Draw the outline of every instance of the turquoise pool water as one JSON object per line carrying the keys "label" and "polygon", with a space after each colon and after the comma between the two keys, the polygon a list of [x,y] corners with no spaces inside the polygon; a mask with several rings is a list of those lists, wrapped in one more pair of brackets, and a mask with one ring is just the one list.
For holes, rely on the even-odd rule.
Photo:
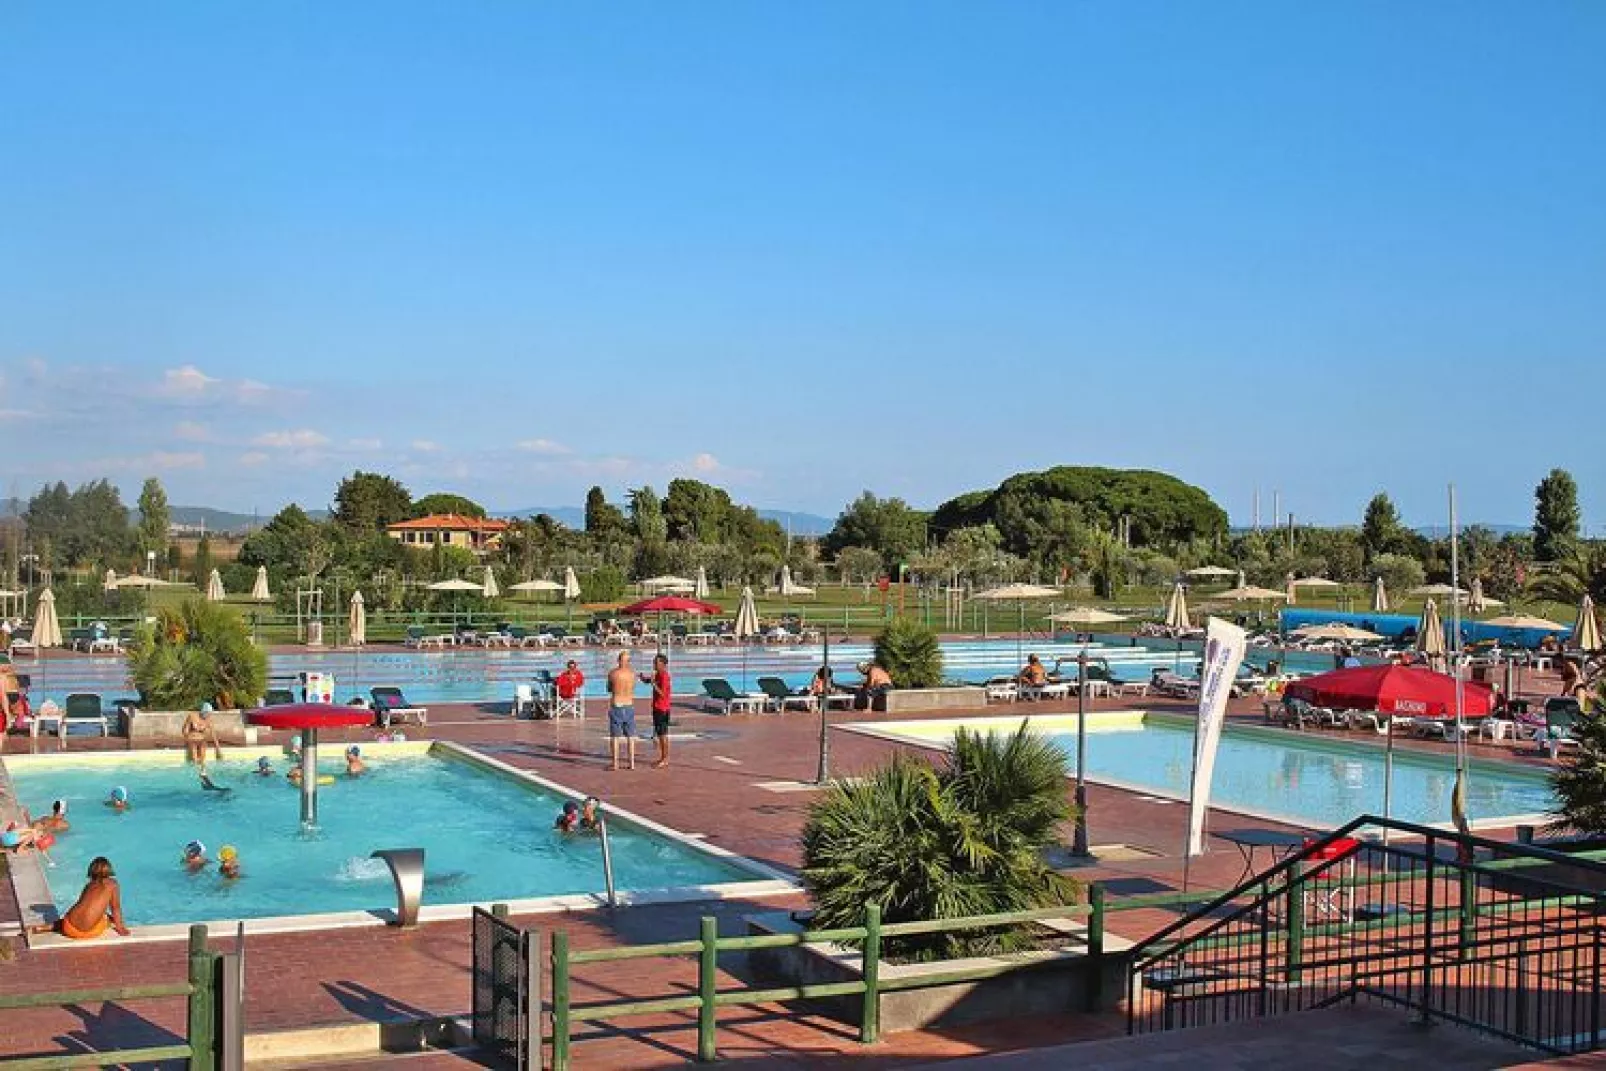
{"label": "turquoise pool water", "polygon": [[[539,670],[558,671],[569,657],[579,662],[588,679],[588,694],[600,696],[600,684],[619,653],[618,648],[575,648],[562,651],[465,647],[423,651],[388,649],[270,654],[270,676],[283,684],[304,670],[335,674],[337,699],[363,694],[376,685],[399,686],[415,703],[507,703],[516,684],[530,682]],[[670,653],[677,694],[699,695],[703,677],[725,677],[741,690],[751,689],[759,676],[778,676],[795,688],[805,686],[821,662],[822,651],[819,645],[778,646],[752,645],[746,647],[675,647]],[[110,656],[49,660],[24,667],[32,679],[31,695],[36,706],[49,697],[60,703],[71,692],[94,692],[108,701],[131,694],[124,659]],[[1037,653],[1051,667],[1057,657],[1072,660],[1084,646],[1073,642],[994,640],[944,642],[945,672],[950,678],[977,682],[1018,671],[1022,652]],[[1175,645],[1133,646],[1122,641],[1088,646],[1090,656],[1103,658],[1120,679],[1147,680],[1154,668],[1173,669],[1191,677],[1198,657],[1196,650],[1177,650]],[[846,679],[857,680],[856,665],[872,656],[869,645],[831,644],[831,667]],[[1305,672],[1332,669],[1332,656],[1294,653],[1288,658],[1288,668]],[[632,651],[632,658],[645,669],[653,651],[639,648]],[[1266,652],[1251,652],[1251,661],[1263,661]]]}
{"label": "turquoise pool water", "polygon": [[[72,827],[50,851],[58,865],[48,874],[57,908],[71,906],[91,858],[102,853],[112,860],[122,886],[126,918],[133,924],[257,918],[394,907],[393,886],[384,862],[368,858],[378,848],[424,847],[426,854],[425,904],[460,904],[603,891],[599,840],[592,836],[562,836],[551,828],[563,798],[454,759],[419,755],[372,759],[370,774],[352,781],[342,776],[320,790],[318,832],[304,836],[299,827],[297,793],[284,779],[285,762],[275,761],[279,776],[260,778],[244,760],[211,765],[212,780],[229,792],[203,792],[192,769],[174,763],[99,762],[65,765],[9,764],[17,797],[36,812],[47,811],[54,798],[67,799]],[[609,830],[618,889],[639,891],[758,880],[752,872],[617,819]],[[183,848],[192,838],[204,842],[212,859],[225,843],[238,847],[244,877],[228,883],[213,868],[191,875],[180,864]],[[102,803],[117,784],[128,789],[133,806],[120,814]],[[343,773],[343,762],[324,763],[328,774]]]}
{"label": "turquoise pool water", "polygon": [[[1213,779],[1212,803],[1219,807],[1288,816],[1315,827],[1332,828],[1364,813],[1383,814],[1384,752],[1379,748],[1229,726],[1220,742]],[[1089,776],[1117,781],[1166,795],[1187,797],[1194,735],[1192,726],[1149,717],[1141,729],[1100,731],[1088,737]],[[1455,768],[1449,758],[1396,749],[1394,756],[1391,813],[1395,818],[1422,823],[1448,823]],[[1556,803],[1544,776],[1479,762],[1470,769],[1467,808],[1473,821],[1549,812]],[[1074,765],[1075,732],[1055,732],[1052,738]]]}

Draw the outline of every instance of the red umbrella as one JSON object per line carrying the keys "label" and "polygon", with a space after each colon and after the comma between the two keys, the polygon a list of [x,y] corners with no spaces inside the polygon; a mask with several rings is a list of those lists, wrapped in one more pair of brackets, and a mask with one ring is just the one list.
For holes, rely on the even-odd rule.
{"label": "red umbrella", "polygon": [[718,614],[723,612],[719,606],[691,598],[679,596],[659,596],[639,601],[621,608],[618,612],[622,615],[638,615],[650,613]]}
{"label": "red umbrella", "polygon": [[[1454,716],[1456,680],[1451,676],[1423,668],[1388,664],[1342,669],[1290,682],[1284,690],[1285,697],[1301,699],[1318,706],[1424,716]],[[1463,713],[1468,716],[1487,716],[1491,711],[1492,689],[1481,683],[1463,682]]]}

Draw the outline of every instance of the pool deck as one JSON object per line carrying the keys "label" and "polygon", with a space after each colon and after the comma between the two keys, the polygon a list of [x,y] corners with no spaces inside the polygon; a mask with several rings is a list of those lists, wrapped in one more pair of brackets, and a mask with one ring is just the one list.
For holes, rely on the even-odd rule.
{"label": "pool deck", "polygon": [[[639,743],[636,771],[609,772],[601,702],[584,722],[514,722],[474,705],[433,706],[428,736],[460,743],[759,862],[791,871],[799,865],[799,831],[815,789],[819,719],[807,714],[724,717],[677,709],[673,762],[668,770],[651,770],[652,745]],[[248,1029],[252,1033],[420,1016],[461,1015],[469,1010],[470,926],[462,921],[427,924],[407,933],[379,927],[253,937],[248,941]],[[878,1066],[914,1065],[948,1057],[1035,1048],[1112,1034],[1122,1029],[1115,1018],[1076,1016],[894,1034],[867,1050],[841,1025],[773,1008],[721,1012],[719,1043],[723,1054],[798,1066],[874,1060]],[[1181,887],[1185,805],[1092,784],[1088,794],[1092,844],[1125,846],[1076,876],[1105,882],[1115,896]],[[8,937],[10,954],[0,959],[0,993],[23,993],[178,980],[184,971],[182,943],[119,946],[115,938],[54,952],[27,951],[18,937]],[[163,1042],[183,1027],[182,1001],[158,1001],[7,1012],[0,1056]],[[804,906],[803,897],[792,895],[717,903],[634,907],[613,914],[601,909],[524,917],[526,925],[567,928],[577,949],[693,937],[698,915],[716,914],[725,933],[738,932],[740,915],[762,908]],[[670,1014],[579,1032],[574,1054],[579,1067],[678,1066],[695,1054],[695,1014]],[[647,960],[577,969],[577,1001],[683,993],[694,985],[694,970],[686,961]],[[866,769],[904,745],[855,733],[831,732],[832,773],[845,776]],[[1193,883],[1226,888],[1243,868],[1237,852],[1221,845],[1192,866]],[[1034,713],[1074,713],[1075,705],[1058,702],[997,706],[954,714],[1010,719]],[[1112,914],[1111,930],[1140,938],[1174,916],[1150,911]],[[1133,698],[1090,701],[1089,708],[1190,712],[1188,703]],[[19,912],[8,881],[0,883],[0,933],[15,933]],[[1278,824],[1213,810],[1211,828]],[[1229,709],[1232,720],[1260,724],[1259,701],[1238,700]],[[71,749],[124,749],[126,741],[73,737]],[[841,711],[832,723],[919,719]],[[1513,759],[1509,745],[1473,744],[1472,754]],[[1398,747],[1444,752],[1446,745],[1402,739]],[[1373,734],[1347,733],[1355,741],[1377,741]],[[341,738],[369,740],[366,731],[351,731]],[[1543,769],[1537,757],[1514,760]]]}

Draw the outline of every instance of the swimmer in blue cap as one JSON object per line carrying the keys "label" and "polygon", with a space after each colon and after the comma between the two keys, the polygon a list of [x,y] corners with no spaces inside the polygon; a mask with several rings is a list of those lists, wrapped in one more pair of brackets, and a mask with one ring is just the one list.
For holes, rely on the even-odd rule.
{"label": "swimmer in blue cap", "polygon": [[105,803],[116,811],[123,812],[129,809],[131,805],[128,790],[122,786],[116,786],[111,791]]}
{"label": "swimmer in blue cap", "polygon": [[256,770],[257,776],[267,777],[275,776],[275,771],[268,756],[260,756],[257,762]]}
{"label": "swimmer in blue cap", "polygon": [[198,840],[191,840],[184,848],[182,862],[187,871],[191,873],[197,873],[207,868],[209,864],[206,854],[206,846]]}
{"label": "swimmer in blue cap", "polygon": [[360,747],[354,744],[347,748],[345,753],[346,763],[346,772],[349,777],[357,777],[364,773],[366,768],[361,757]]}

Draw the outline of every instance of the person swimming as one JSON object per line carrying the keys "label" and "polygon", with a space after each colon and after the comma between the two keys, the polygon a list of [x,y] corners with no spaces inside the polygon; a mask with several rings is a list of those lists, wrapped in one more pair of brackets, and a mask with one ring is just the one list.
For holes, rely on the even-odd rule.
{"label": "person swimming", "polygon": [[204,843],[197,840],[192,840],[185,846],[182,859],[182,864],[189,873],[197,873],[205,869],[209,864]]}
{"label": "person swimming", "polygon": [[590,832],[595,832],[600,830],[602,819],[600,811],[600,802],[595,796],[588,796],[583,802],[579,823],[581,829]]}
{"label": "person swimming", "polygon": [[65,800],[57,798],[52,804],[51,814],[41,818],[33,823],[36,829],[58,833],[63,832],[70,828],[66,815],[68,806]]}
{"label": "person swimming", "polygon": [[301,786],[303,778],[301,766],[297,764],[291,766],[287,772],[286,778],[289,783],[295,786]]}
{"label": "person swimming", "polygon": [[555,821],[554,828],[558,831],[565,834],[571,834],[577,831],[580,821],[580,807],[571,800],[565,803],[561,812]]}
{"label": "person swimming", "polygon": [[275,771],[270,760],[267,756],[261,756],[257,761],[255,772],[258,776],[265,777],[271,777],[275,775]]}
{"label": "person swimming", "polygon": [[293,761],[299,762],[301,758],[303,742],[301,736],[298,734],[292,736],[289,740],[286,747],[286,755]]}
{"label": "person swimming", "polygon": [[228,880],[238,879],[241,875],[241,870],[238,852],[232,845],[224,845],[219,851],[218,857],[219,861],[218,871],[221,876]]}
{"label": "person swimming", "polygon": [[358,777],[366,771],[366,767],[362,760],[360,747],[354,744],[347,748],[345,753],[346,763],[346,772],[349,777]]}
{"label": "person swimming", "polygon": [[115,811],[124,812],[130,808],[131,802],[128,790],[122,786],[116,786],[111,791],[105,803]]}

